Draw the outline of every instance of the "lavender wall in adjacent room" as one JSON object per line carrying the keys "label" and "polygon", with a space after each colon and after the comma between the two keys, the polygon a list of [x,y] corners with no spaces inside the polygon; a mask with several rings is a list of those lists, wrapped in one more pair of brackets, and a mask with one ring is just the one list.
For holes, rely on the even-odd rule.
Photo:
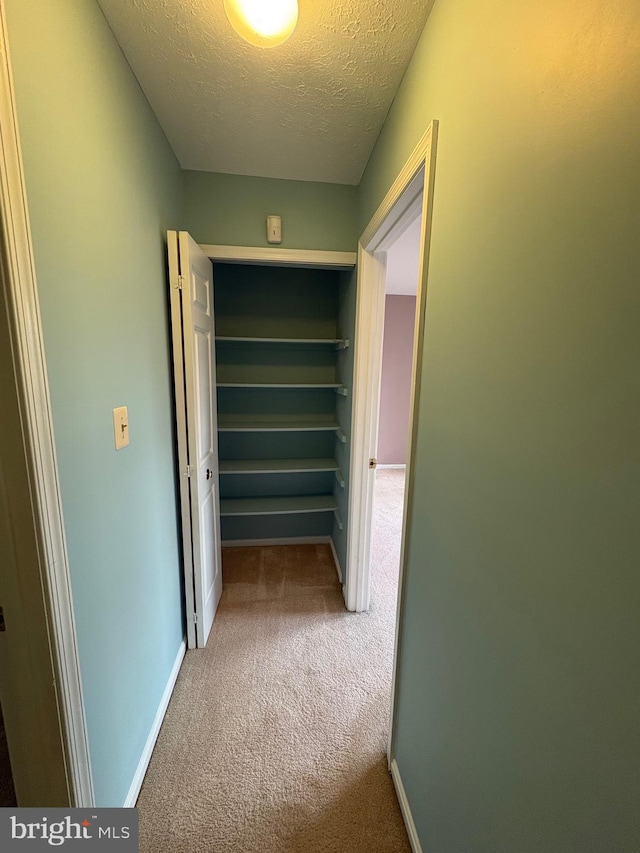
{"label": "lavender wall in adjacent room", "polygon": [[384,331],[378,451],[378,464],[406,464],[411,381],[416,296],[388,295],[386,299]]}

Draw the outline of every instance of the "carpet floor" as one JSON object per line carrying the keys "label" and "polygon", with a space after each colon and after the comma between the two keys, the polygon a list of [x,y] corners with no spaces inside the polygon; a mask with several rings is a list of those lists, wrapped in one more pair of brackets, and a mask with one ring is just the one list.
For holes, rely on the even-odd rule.
{"label": "carpet floor", "polygon": [[372,604],[368,614],[349,614],[345,609],[329,546],[317,545],[224,549],[224,590],[207,648],[187,653],[139,798],[142,853],[170,850],[183,853],[409,853],[410,848],[386,762],[386,755],[404,471],[378,471],[374,523]]}

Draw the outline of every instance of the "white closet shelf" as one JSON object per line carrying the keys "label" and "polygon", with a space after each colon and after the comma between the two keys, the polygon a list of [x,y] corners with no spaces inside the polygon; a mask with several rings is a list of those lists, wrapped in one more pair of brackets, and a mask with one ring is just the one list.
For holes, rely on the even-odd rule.
{"label": "white closet shelf", "polygon": [[324,416],[312,415],[306,416],[302,415],[286,416],[279,415],[275,416],[263,415],[218,415],[218,431],[236,432],[289,431],[293,432],[310,431],[326,431],[341,432],[339,425],[332,415]]}
{"label": "white closet shelf", "polygon": [[331,389],[346,397],[346,389],[339,383],[258,383],[236,382],[218,382],[216,387],[221,388],[256,389],[281,389],[302,390]]}
{"label": "white closet shelf", "polygon": [[313,495],[309,496],[277,497],[230,499],[220,500],[220,516],[226,516],[300,514],[337,511],[337,500],[331,495]]}
{"label": "white closet shelf", "polygon": [[228,336],[216,336],[216,342],[225,343],[245,343],[268,344],[303,345],[312,345],[331,346],[341,350],[349,347],[349,340],[330,338],[290,338],[268,337]]}
{"label": "white closet shelf", "polygon": [[241,460],[221,460],[219,464],[219,474],[230,474],[235,475],[239,474],[292,473],[339,472],[339,467],[336,460],[327,458],[304,458],[300,459],[263,459]]}

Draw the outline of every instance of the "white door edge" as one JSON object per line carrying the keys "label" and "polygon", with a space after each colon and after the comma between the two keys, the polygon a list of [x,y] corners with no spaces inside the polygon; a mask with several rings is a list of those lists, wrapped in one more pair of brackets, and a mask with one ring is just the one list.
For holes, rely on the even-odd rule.
{"label": "white door edge", "polygon": [[56,680],[60,725],[66,761],[66,774],[70,806],[89,807],[95,803],[67,553],[61,503],[48,384],[22,161],[4,7],[0,9],[0,191],[1,235],[4,246],[2,277],[13,339],[14,366],[24,432],[24,449],[32,494],[33,528],[40,557],[41,586],[50,627],[49,635]]}
{"label": "white door edge", "polygon": [[376,455],[382,357],[382,340],[384,324],[386,265],[386,253],[369,252],[361,245],[359,249],[354,361],[350,491],[349,500],[349,524],[347,546],[347,577],[345,595],[348,610],[358,612],[367,611],[369,604],[370,576],[369,570],[372,518],[374,471],[369,466],[369,460]]}
{"label": "white door edge", "polygon": [[368,462],[376,453],[379,414],[384,318],[386,250],[390,242],[415,218],[416,187],[421,194],[421,256],[417,295],[416,326],[414,339],[412,392],[410,406],[410,449],[407,461],[393,669],[393,680],[388,755],[390,764],[394,757],[395,699],[397,684],[397,652],[401,634],[406,555],[411,532],[407,525],[413,497],[413,467],[415,456],[415,424],[419,408],[429,252],[433,209],[434,175],[438,122],[434,119],[400,172],[360,238],[358,250],[358,291],[356,315],[351,468],[350,467],[349,530],[347,549],[347,580],[344,594],[348,609],[358,612],[368,609],[370,590],[370,554],[374,477]]}
{"label": "white door edge", "polygon": [[197,648],[196,625],[194,619],[195,605],[191,532],[189,484],[187,473],[188,460],[184,363],[180,268],[179,261],[178,231],[167,231],[167,245],[168,253],[172,347],[176,434],[178,461],[182,554],[187,635],[187,649]]}

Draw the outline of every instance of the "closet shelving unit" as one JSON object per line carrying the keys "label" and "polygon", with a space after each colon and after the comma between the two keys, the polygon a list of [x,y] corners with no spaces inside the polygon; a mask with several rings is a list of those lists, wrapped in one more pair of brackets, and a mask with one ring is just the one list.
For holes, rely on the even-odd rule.
{"label": "closet shelving unit", "polygon": [[334,518],[342,529],[336,493],[346,485],[335,455],[335,444],[347,440],[336,414],[336,398],[350,392],[337,378],[339,358],[350,342],[336,336],[338,305],[338,279],[336,271],[216,264],[214,272],[215,291],[220,491],[220,510],[223,541],[293,538],[329,533]]}

